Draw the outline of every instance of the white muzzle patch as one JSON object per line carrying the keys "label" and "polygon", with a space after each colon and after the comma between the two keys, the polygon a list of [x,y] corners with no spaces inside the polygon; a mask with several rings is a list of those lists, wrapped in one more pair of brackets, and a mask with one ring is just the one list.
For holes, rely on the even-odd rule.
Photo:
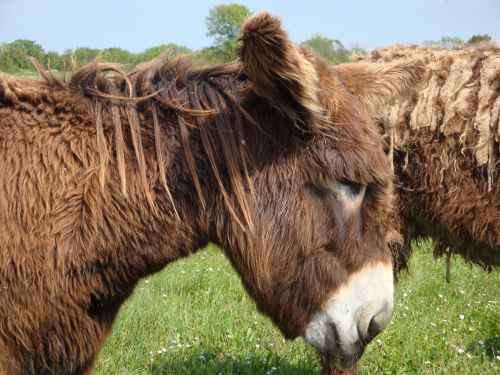
{"label": "white muzzle patch", "polygon": [[351,355],[363,348],[366,343],[389,324],[393,309],[393,296],[394,290],[392,265],[388,263],[377,262],[366,266],[350,276],[346,283],[338,288],[329,298],[321,310],[316,313],[305,329],[304,339],[322,353],[327,353],[331,356],[342,355]]}

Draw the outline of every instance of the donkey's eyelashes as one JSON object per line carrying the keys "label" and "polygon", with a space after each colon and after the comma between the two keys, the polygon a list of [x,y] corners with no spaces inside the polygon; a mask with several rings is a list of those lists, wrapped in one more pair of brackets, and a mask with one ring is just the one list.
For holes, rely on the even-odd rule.
{"label": "donkey's eyelashes", "polygon": [[327,181],[316,181],[308,185],[309,190],[314,193],[317,197],[324,199],[329,198],[335,198],[339,200],[352,199],[357,199],[360,195],[364,195],[366,189],[365,185],[351,181],[346,179],[341,180]]}
{"label": "donkey's eyelashes", "polygon": [[335,192],[326,184],[318,182],[314,182],[316,183],[311,183],[307,185],[308,190],[313,193],[313,195],[321,199],[335,198]]}

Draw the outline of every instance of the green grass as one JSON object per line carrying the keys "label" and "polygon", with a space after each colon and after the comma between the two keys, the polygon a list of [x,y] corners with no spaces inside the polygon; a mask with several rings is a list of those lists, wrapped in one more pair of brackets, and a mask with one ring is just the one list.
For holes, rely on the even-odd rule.
{"label": "green grass", "polygon": [[[140,283],[134,295],[121,310],[112,334],[100,355],[96,365],[96,374],[170,374],[174,375],[211,374],[318,374],[319,370],[314,352],[300,340],[285,342],[280,334],[267,319],[260,315],[244,291],[238,277],[219,250],[210,248],[188,259],[174,263],[161,272]],[[444,280],[444,263],[433,259],[427,242],[414,250],[409,274],[403,275],[398,286],[394,319],[390,326],[368,348],[362,360],[362,374],[500,374],[500,315],[498,309],[498,299],[500,291],[500,272],[487,273],[456,258],[452,265],[452,279],[449,285]]]}

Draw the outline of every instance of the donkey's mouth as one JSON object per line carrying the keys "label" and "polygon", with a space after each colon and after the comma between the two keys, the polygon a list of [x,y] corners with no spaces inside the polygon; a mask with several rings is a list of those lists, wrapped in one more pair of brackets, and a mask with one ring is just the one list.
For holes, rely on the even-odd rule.
{"label": "donkey's mouth", "polygon": [[346,347],[338,343],[340,343],[337,332],[336,335],[335,343],[327,352],[320,352],[323,367],[340,370],[347,371],[355,366],[362,356],[365,346],[365,344],[360,340]]}
{"label": "donkey's mouth", "polygon": [[348,351],[340,350],[335,353],[323,353],[321,354],[323,366],[328,368],[346,371],[353,368],[361,358],[365,347],[360,341],[355,347]]}
{"label": "donkey's mouth", "polygon": [[333,361],[327,357],[321,356],[321,366],[322,368],[321,375],[357,375],[358,373],[357,371],[358,367],[356,363],[349,367],[342,367],[337,364]]}
{"label": "donkey's mouth", "polygon": [[[331,322],[327,322],[323,320],[316,320],[314,323],[309,325],[309,329],[304,336],[304,339],[318,351],[324,368],[328,368],[340,370],[347,370],[354,367],[363,354],[366,342],[359,338],[353,342],[345,342],[341,337],[336,325]],[[316,327],[313,326],[317,323]]]}

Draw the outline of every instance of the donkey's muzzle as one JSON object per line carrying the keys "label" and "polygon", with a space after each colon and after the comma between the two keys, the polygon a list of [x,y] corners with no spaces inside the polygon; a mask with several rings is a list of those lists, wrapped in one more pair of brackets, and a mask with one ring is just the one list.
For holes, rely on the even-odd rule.
{"label": "donkey's muzzle", "polygon": [[392,264],[378,263],[368,265],[349,277],[347,281],[332,293],[325,305],[317,312],[307,326],[304,335],[305,340],[317,349],[322,355],[324,359],[333,362],[338,368],[350,368],[360,359],[366,345],[388,325],[392,317],[393,305],[393,273]]}

